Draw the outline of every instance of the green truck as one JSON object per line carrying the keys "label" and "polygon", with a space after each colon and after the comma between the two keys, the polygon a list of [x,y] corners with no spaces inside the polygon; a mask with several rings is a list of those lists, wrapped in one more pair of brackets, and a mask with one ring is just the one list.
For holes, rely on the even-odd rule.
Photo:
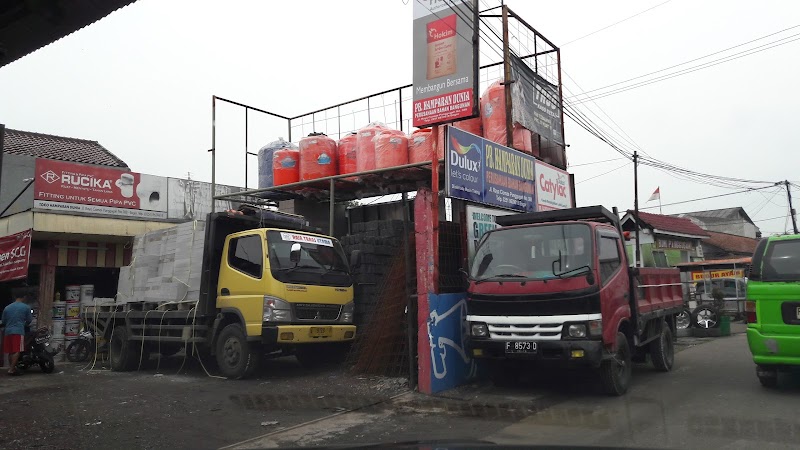
{"label": "green truck", "polygon": [[778,372],[800,365],[800,234],[787,236],[774,236],[761,240],[757,246],[753,255],[746,296],[747,337],[750,350],[757,368],[757,376],[764,387],[777,387]]}

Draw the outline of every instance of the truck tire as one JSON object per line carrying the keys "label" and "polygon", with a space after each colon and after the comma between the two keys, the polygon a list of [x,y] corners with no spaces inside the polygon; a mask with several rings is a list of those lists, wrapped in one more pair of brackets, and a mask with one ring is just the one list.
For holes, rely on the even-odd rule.
{"label": "truck tire", "polygon": [[224,377],[235,379],[243,379],[251,376],[258,367],[261,357],[261,352],[257,345],[252,344],[247,341],[246,335],[241,325],[234,323],[226,326],[218,335],[216,345],[216,356],[217,364]]}
{"label": "truck tire", "polygon": [[604,389],[609,395],[620,396],[626,393],[629,387],[631,379],[632,371],[631,350],[626,336],[622,333],[618,332],[616,338],[616,347],[617,349],[612,358],[604,360],[601,364],[600,369],[601,380]]}
{"label": "truck tire", "polygon": [[650,356],[654,366],[658,371],[667,372],[672,369],[674,362],[674,348],[672,332],[669,326],[665,322],[662,328],[662,332],[658,339],[652,341],[649,345]]}
{"label": "truck tire", "polygon": [[700,328],[717,328],[720,323],[720,315],[718,309],[712,306],[699,306],[692,312],[692,320],[693,326],[696,326]]}
{"label": "truck tire", "polygon": [[762,386],[766,388],[773,389],[777,387],[778,381],[778,374],[777,370],[773,367],[761,365],[762,366],[757,366],[757,375],[760,382]]}
{"label": "truck tire", "polygon": [[126,326],[122,325],[113,328],[109,345],[109,358],[112,371],[130,371],[137,367],[139,360],[139,353],[135,352],[133,347],[128,339],[129,334]]}

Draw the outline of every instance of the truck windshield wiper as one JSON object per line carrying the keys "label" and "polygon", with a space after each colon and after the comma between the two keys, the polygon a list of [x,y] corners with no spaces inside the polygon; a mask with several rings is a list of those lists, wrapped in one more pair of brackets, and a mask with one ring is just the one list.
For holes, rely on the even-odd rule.
{"label": "truck windshield wiper", "polygon": [[500,278],[529,278],[525,276],[517,274],[498,274],[500,275],[495,275],[490,277],[479,279],[474,283],[479,284],[483,282],[489,281]]}
{"label": "truck windshield wiper", "polygon": [[585,274],[591,271],[591,268],[587,265],[585,265],[580,267],[556,274],[555,275],[559,278],[568,278],[579,275]]}

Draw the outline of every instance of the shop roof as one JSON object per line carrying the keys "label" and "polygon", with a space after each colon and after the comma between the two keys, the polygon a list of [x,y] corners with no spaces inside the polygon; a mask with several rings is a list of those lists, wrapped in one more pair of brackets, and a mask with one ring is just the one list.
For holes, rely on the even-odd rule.
{"label": "shop roof", "polygon": [[136,0],[102,0],[38,1],[11,0],[4,2],[0,9],[0,68],[99,20],[116,10],[131,3]]}
{"label": "shop roof", "polygon": [[[689,219],[685,218],[649,213],[640,211],[639,216],[642,226],[659,231],[676,233],[700,237],[707,237],[709,234]],[[628,219],[633,220],[633,211],[629,210],[623,221]]]}
{"label": "shop roof", "polygon": [[99,165],[123,168],[128,168],[127,164],[96,141],[86,140],[11,129],[6,128],[5,132],[4,145],[4,152],[9,154],[24,155],[35,157],[88,164]]}
{"label": "shop roof", "polygon": [[752,254],[759,240],[757,239],[724,233],[707,231],[711,238],[703,241],[704,244],[708,244],[729,252],[743,253]]}
{"label": "shop roof", "polygon": [[745,211],[743,207],[735,207],[731,208],[727,208],[712,210],[699,211],[676,214],[675,217],[692,217],[713,223],[715,221],[722,221],[726,222],[734,219],[743,218],[748,222],[753,223],[752,221]]}

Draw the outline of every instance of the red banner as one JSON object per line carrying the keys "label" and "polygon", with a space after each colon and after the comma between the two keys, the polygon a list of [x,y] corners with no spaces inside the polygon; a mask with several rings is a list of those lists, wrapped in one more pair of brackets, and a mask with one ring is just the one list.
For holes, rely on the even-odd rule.
{"label": "red banner", "polygon": [[413,103],[414,115],[414,126],[419,126],[416,124],[436,123],[467,118],[472,116],[473,101],[472,95],[473,91],[469,88],[455,92],[445,94],[417,101]]}
{"label": "red banner", "polygon": [[31,244],[31,230],[22,232],[0,238],[0,281],[6,281],[19,279],[27,277]]}
{"label": "red banner", "polygon": [[100,166],[82,165],[47,159],[36,159],[36,175],[34,184],[35,192],[35,200],[40,200],[135,209],[139,208],[139,198],[136,194],[135,188],[139,181],[139,174]]}

